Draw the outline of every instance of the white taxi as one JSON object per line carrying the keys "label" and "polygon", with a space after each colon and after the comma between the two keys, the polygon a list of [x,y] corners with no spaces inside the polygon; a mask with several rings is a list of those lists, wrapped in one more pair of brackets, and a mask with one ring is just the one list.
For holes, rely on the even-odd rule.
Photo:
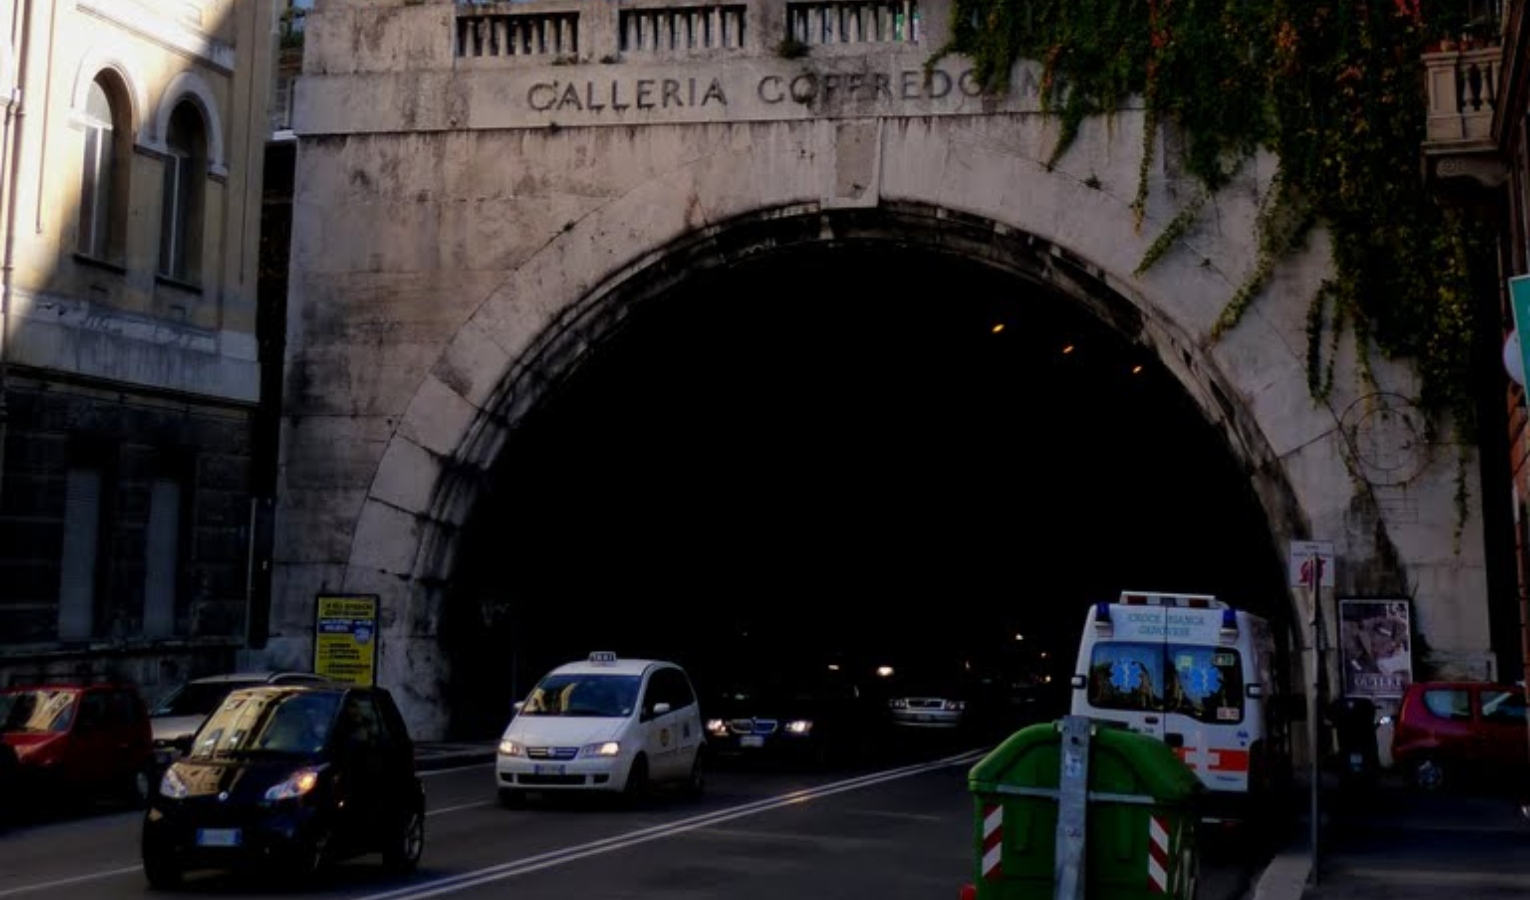
{"label": "white taxi", "polygon": [[517,709],[502,735],[496,759],[496,788],[502,805],[517,805],[530,792],[581,791],[611,792],[641,798],[655,785],[675,786],[699,793],[703,787],[704,734],[696,696],[686,671],[674,663],[656,660],[623,658],[608,652],[595,652],[586,660],[559,666],[543,677]]}

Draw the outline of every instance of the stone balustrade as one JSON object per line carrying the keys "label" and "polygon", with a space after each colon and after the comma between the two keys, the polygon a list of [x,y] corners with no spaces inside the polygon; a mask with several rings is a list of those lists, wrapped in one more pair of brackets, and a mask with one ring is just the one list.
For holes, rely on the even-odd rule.
{"label": "stone balustrade", "polygon": [[1469,50],[1428,53],[1424,55],[1428,103],[1426,149],[1455,149],[1463,143],[1489,143],[1503,56],[1503,49],[1497,46]]}
{"label": "stone balustrade", "polygon": [[627,59],[715,59],[732,55],[755,55],[783,52],[792,47],[815,53],[864,53],[880,45],[896,47],[927,46],[945,32],[943,17],[949,14],[950,0],[813,0],[809,2],[705,2],[701,0],[625,0],[619,3],[590,4],[569,0],[493,0],[493,2],[455,2],[453,54],[459,60],[495,59],[504,62],[517,59],[540,63],[617,62]]}

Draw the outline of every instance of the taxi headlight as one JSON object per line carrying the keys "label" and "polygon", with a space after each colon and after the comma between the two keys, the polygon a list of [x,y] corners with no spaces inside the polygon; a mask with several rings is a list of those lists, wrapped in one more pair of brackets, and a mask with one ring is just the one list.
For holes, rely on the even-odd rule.
{"label": "taxi headlight", "polygon": [[947,710],[956,711],[962,711],[965,707],[964,701],[956,700],[948,700],[943,704]]}
{"label": "taxi headlight", "polygon": [[805,735],[811,731],[813,723],[809,720],[793,720],[786,724],[785,729],[789,734],[798,735]]}
{"label": "taxi headlight", "polygon": [[504,739],[499,743],[498,750],[498,754],[505,756],[520,756],[524,755],[524,749],[521,745],[514,741],[509,739]]}
{"label": "taxi headlight", "polygon": [[619,754],[620,746],[615,740],[588,744],[581,749],[580,755],[586,757],[613,757]]}
{"label": "taxi headlight", "polygon": [[727,732],[727,727],[725,721],[721,719],[709,719],[706,725],[707,731],[715,735],[725,735]]}
{"label": "taxi headlight", "polygon": [[189,791],[185,783],[178,773],[173,767],[166,770],[159,785],[159,792],[161,796],[172,799],[180,799],[186,797]]}
{"label": "taxi headlight", "polygon": [[277,801],[300,798],[312,791],[319,779],[319,771],[314,768],[305,768],[295,772],[285,780],[267,790],[265,794],[265,799],[271,801]]}

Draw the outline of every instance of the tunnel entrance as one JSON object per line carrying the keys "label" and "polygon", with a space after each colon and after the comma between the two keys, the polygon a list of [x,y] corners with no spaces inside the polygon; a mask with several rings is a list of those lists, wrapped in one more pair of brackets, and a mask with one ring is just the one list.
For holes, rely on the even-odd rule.
{"label": "tunnel entrance", "polygon": [[1086,605],[1128,589],[1211,593],[1268,617],[1286,634],[1289,596],[1265,518],[1236,459],[1156,356],[1070,298],[1012,273],[912,246],[810,245],[703,272],[646,302],[517,425],[465,532],[440,630],[452,664],[452,732],[465,737],[498,733],[512,706],[550,666],[601,650],[679,660],[698,680],[771,658],[833,656],[863,667],[914,659],[985,667],[1011,678],[1068,681]]}

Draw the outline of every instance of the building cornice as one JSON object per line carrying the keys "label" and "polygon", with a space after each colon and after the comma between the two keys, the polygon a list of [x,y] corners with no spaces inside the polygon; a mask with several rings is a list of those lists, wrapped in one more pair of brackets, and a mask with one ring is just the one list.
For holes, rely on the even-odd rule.
{"label": "building cornice", "polygon": [[225,74],[231,74],[235,65],[236,57],[234,45],[213,39],[202,33],[169,19],[140,3],[123,0],[75,0],[78,10],[152,42],[166,49],[186,54]]}

